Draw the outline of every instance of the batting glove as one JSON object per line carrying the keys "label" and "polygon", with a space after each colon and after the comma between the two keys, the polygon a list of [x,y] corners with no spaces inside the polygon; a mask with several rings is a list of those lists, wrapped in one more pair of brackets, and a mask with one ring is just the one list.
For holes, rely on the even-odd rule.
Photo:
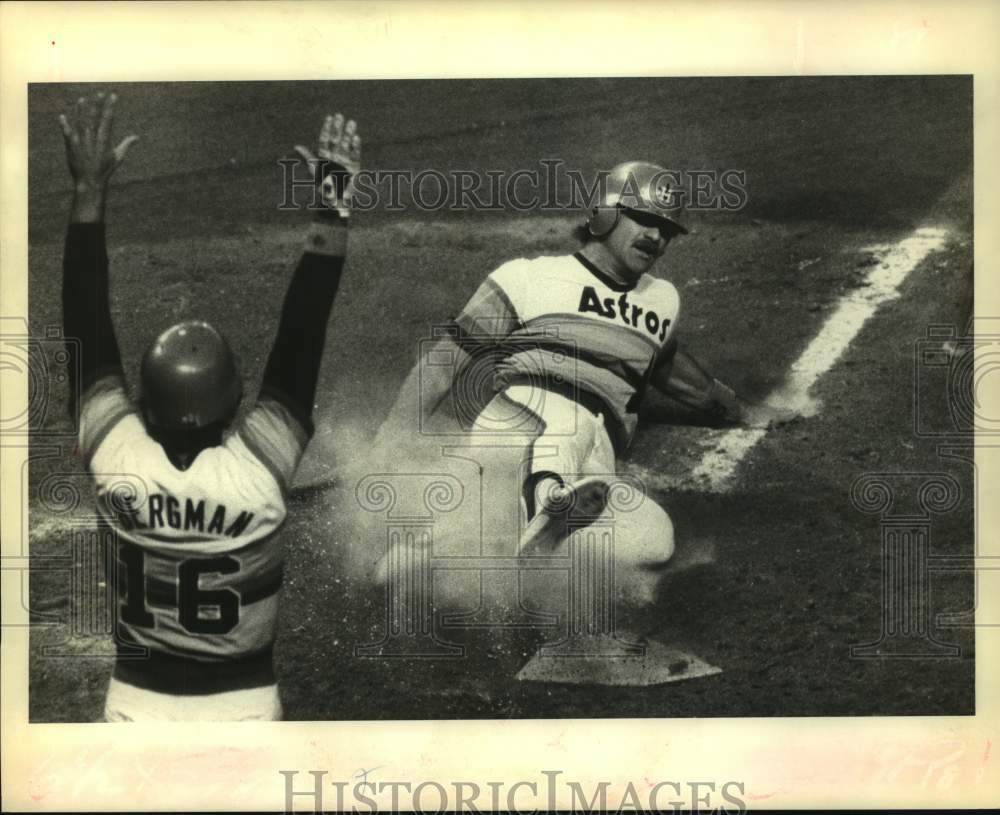
{"label": "batting glove", "polygon": [[355,177],[361,168],[361,138],[356,131],[356,122],[352,119],[346,121],[341,113],[325,116],[320,132],[316,155],[303,145],[295,145],[295,151],[308,165],[320,192],[322,205],[345,218],[349,216]]}

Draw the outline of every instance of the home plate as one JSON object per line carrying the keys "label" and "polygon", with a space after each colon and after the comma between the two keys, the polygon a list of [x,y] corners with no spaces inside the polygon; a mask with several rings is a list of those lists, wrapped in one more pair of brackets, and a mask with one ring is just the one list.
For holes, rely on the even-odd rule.
{"label": "home plate", "polygon": [[515,675],[519,681],[626,686],[645,686],[677,682],[721,673],[721,669],[693,655],[655,641],[645,641],[644,653],[628,655],[546,655],[543,648]]}

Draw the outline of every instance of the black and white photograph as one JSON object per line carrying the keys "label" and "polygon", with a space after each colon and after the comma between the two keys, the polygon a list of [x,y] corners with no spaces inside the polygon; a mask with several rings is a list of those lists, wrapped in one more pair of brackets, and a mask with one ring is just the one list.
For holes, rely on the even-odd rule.
{"label": "black and white photograph", "polygon": [[32,630],[32,719],[312,719],[965,714],[975,712],[972,572],[955,568],[973,555],[973,471],[968,457],[938,455],[942,433],[958,444],[974,425],[969,329],[973,310],[971,82],[968,76],[207,83],[35,86],[29,90],[31,335],[48,339],[39,443],[30,471],[32,556],[73,559],[71,572],[38,573],[31,606],[67,612],[81,623]]}
{"label": "black and white photograph", "polygon": [[[26,312],[3,311],[2,375],[27,382],[26,406],[2,415],[4,447],[19,450],[23,517],[13,596],[25,614],[27,722],[37,725],[217,723],[362,723],[533,722],[845,720],[975,717],[985,702],[976,659],[992,577],[984,568],[982,442],[998,425],[988,393],[996,323],[977,300],[975,209],[974,137],[978,84],[970,71],[694,75],[377,78],[164,78],[28,81],[26,91]],[[990,742],[942,735],[916,759],[872,753],[893,785],[909,773],[937,789],[990,763]],[[652,800],[655,779],[629,792],[638,809],[700,805],[741,812],[756,801],[739,778],[717,776],[708,793],[679,782]],[[325,806],[391,808],[376,784],[392,774],[358,760],[359,774]],[[318,768],[287,766],[271,782],[290,810]],[[554,799],[556,761],[529,779]],[[571,808],[595,800],[573,777]]]}

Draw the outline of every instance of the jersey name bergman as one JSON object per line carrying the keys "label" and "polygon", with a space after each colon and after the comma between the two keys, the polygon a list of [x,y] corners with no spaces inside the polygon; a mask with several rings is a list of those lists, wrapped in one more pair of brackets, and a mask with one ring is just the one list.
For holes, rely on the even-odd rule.
{"label": "jersey name bergman", "polygon": [[240,510],[227,525],[227,507],[219,502],[210,513],[206,512],[206,501],[185,498],[182,504],[180,499],[171,494],[151,493],[146,502],[147,513],[144,520],[134,505],[132,495],[120,496],[110,502],[116,507],[115,514],[122,528],[127,530],[163,528],[167,527],[177,530],[190,530],[238,538],[250,524],[255,512]]}

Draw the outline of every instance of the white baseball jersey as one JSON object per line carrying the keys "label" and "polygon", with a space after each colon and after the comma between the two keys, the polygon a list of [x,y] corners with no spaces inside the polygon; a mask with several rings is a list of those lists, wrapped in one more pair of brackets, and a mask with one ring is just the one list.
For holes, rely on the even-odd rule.
{"label": "white baseball jersey", "polygon": [[258,402],[239,426],[221,445],[202,450],[186,471],[175,468],[160,445],[147,432],[141,418],[127,396],[122,379],[116,375],[99,380],[84,394],[81,413],[81,454],[96,483],[99,517],[118,534],[117,617],[126,637],[163,655],[205,661],[227,661],[265,652],[274,644],[283,557],[278,534],[286,517],[285,493],[308,440],[306,431],[279,402],[265,398]]}
{"label": "white baseball jersey", "polygon": [[679,312],[679,294],[670,282],[644,274],[633,286],[617,283],[578,253],[574,255],[513,260],[500,266],[485,280],[456,320],[464,342],[498,347],[504,352],[497,369],[497,389],[518,383],[554,388],[580,401],[597,399],[619,451],[628,444],[636,428],[638,404],[662,351],[675,330]]}

